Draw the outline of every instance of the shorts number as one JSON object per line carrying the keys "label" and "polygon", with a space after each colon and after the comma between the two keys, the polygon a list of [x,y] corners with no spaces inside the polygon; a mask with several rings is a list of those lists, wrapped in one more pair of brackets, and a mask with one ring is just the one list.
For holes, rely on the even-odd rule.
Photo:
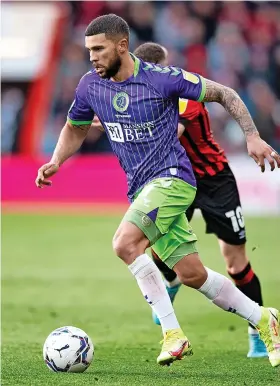
{"label": "shorts number", "polygon": [[233,210],[226,212],[225,215],[226,217],[231,219],[232,225],[234,232],[239,232],[240,230],[240,228],[244,228],[245,224],[244,219],[242,212],[242,209],[239,205],[234,212],[234,210]]}

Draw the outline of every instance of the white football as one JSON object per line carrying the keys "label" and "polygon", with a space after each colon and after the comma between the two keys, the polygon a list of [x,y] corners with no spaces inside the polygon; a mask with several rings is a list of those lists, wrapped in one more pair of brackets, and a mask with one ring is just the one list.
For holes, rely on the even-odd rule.
{"label": "white football", "polygon": [[43,358],[49,369],[55,372],[73,372],[80,373],[86,370],[92,362],[94,354],[94,346],[89,336],[82,330],[78,328],[70,326],[66,326],[54,330],[47,338],[43,347]]}

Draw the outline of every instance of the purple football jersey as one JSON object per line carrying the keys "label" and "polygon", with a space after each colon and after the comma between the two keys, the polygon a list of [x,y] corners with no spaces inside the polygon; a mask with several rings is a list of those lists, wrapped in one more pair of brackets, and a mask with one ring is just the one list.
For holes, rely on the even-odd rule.
{"label": "purple football jersey", "polygon": [[95,113],[104,127],[111,144],[113,150],[126,174],[128,183],[128,198],[132,201],[136,192],[153,179],[161,177],[174,177],[179,178],[196,187],[196,183],[190,162],[177,137],[178,114],[178,97],[199,101],[203,99],[205,92],[205,81],[201,76],[187,72],[179,68],[170,66],[165,67],[144,62],[133,56],[135,63],[134,74],[126,80],[121,82],[115,82],[108,79],[102,79],[93,69],[83,76],[76,90],[75,99],[69,110],[68,119],[74,125],[86,124],[91,123]]}

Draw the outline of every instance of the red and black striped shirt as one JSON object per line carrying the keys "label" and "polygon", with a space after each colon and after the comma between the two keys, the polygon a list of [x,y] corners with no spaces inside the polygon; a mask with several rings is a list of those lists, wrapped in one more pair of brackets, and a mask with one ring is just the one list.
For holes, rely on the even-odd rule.
{"label": "red and black striped shirt", "polygon": [[206,175],[214,176],[218,172],[223,170],[228,161],[223,150],[220,146],[214,139],[209,120],[209,115],[204,103],[202,103],[184,99],[179,99],[179,110],[180,118],[186,119],[188,123],[185,130],[180,138],[180,142],[185,149],[190,160],[196,177],[200,178]]}

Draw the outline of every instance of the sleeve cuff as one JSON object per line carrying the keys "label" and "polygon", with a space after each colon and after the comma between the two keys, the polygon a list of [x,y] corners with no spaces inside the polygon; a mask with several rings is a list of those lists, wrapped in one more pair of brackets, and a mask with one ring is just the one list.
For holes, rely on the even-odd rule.
{"label": "sleeve cuff", "polygon": [[92,123],[92,120],[88,121],[79,121],[73,120],[68,117],[67,116],[67,121],[71,123],[73,125],[87,125]]}
{"label": "sleeve cuff", "polygon": [[201,76],[200,76],[202,88],[201,87],[201,92],[198,100],[196,101],[200,102],[203,101],[204,97],[205,97],[206,89],[206,84],[205,79]]}

